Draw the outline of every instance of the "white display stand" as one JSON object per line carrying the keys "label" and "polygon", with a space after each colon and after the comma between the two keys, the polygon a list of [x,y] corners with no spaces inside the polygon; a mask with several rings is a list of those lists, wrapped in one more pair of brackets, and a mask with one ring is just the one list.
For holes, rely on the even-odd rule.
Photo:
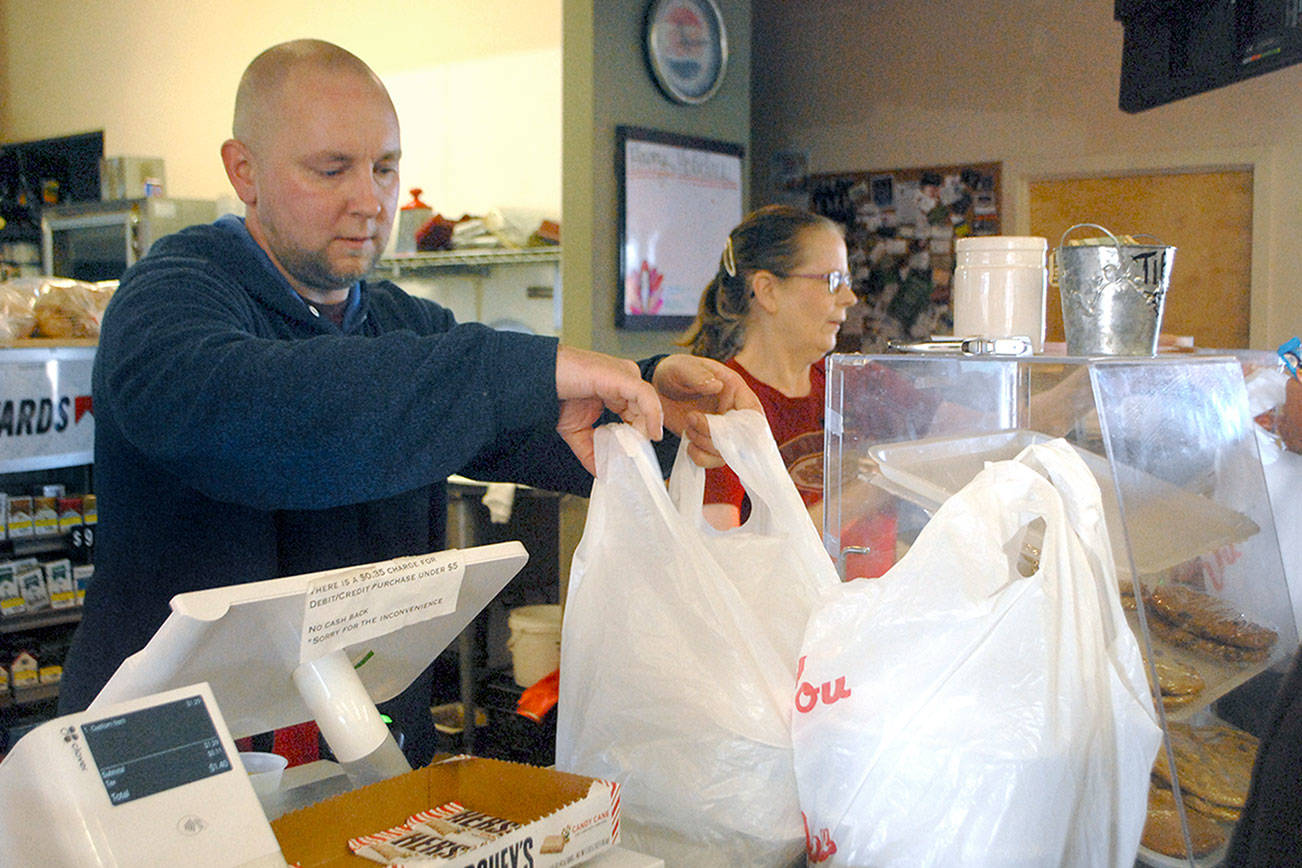
{"label": "white display stand", "polygon": [[[520,542],[508,542],[427,556],[415,571],[408,559],[180,594],[172,599],[172,614],[144,648],[125,661],[86,711],[49,721],[20,740],[0,767],[0,791],[9,807],[0,814],[0,851],[35,865],[195,864],[268,868],[285,863],[238,756],[233,739],[315,719],[343,762],[307,781],[342,787],[340,767],[353,787],[410,770],[374,706],[398,694],[412,682],[524,565],[528,556]],[[374,627],[356,643],[335,642],[320,653],[305,655],[307,633],[325,628],[313,610],[333,602],[321,588],[364,589],[355,594],[339,594],[354,617],[371,613],[394,628]],[[412,616],[407,610],[421,608],[389,592],[386,577],[409,576],[413,584],[428,574],[447,577],[442,589],[449,598],[434,616]],[[134,737],[96,745],[93,736],[108,729]],[[130,775],[137,768],[153,769],[150,775]],[[158,766],[158,756],[177,758]]]}
{"label": "white display stand", "polygon": [[[180,594],[171,600],[173,613],[144,648],[123,662],[90,707],[143,697],[184,684],[207,681],[236,739],[316,719],[327,741],[358,786],[409,769],[391,744],[369,764],[382,763],[378,771],[350,766],[368,759],[387,735],[374,704],[392,698],[408,687],[524,565],[528,556],[520,542],[509,542],[450,552],[464,569],[451,613],[408,624],[305,662],[303,656],[305,622],[311,617],[309,595],[330,581],[387,571],[387,565],[349,568]],[[352,599],[352,612],[380,608],[359,597]]]}

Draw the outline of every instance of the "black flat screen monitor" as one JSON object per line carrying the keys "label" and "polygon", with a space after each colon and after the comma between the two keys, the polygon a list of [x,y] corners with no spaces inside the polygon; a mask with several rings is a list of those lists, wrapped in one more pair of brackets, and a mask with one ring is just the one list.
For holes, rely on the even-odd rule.
{"label": "black flat screen monitor", "polygon": [[1299,27],[1299,10],[1302,0],[1115,0],[1114,14],[1124,27],[1119,105],[1126,112],[1134,113],[1230,84],[1302,61],[1302,31]]}

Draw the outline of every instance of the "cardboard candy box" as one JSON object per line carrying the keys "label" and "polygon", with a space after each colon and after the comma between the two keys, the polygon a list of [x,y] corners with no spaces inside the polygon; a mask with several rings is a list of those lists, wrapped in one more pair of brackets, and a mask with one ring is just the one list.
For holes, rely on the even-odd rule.
{"label": "cardboard candy box", "polygon": [[349,852],[348,841],[402,824],[413,815],[452,801],[492,816],[520,823],[520,827],[442,864],[450,868],[488,868],[492,866],[531,865],[537,868],[554,868],[577,864],[618,843],[619,787],[611,782],[506,761],[460,756],[432,763],[424,768],[328,799],[278,818],[271,823],[285,859],[301,868],[333,868],[337,866],[376,866],[376,862]]}

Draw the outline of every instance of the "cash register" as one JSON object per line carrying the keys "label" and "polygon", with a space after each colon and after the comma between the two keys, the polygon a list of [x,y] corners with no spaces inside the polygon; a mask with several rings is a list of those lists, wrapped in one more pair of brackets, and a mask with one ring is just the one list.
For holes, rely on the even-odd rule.
{"label": "cash register", "polygon": [[354,787],[410,770],[374,706],[404,690],[523,566],[528,557],[520,542],[507,542],[396,561],[181,594],[172,599],[172,613],[145,648],[126,660],[86,711],[49,720],[20,738],[0,765],[0,851],[7,866],[127,866],[184,864],[260,868],[286,864],[238,756],[234,739],[315,719]]}

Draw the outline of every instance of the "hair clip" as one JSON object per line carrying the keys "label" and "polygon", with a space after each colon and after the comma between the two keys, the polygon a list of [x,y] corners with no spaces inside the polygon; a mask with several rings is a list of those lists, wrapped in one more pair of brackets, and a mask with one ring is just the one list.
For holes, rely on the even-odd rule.
{"label": "hair clip", "polygon": [[730,277],[735,277],[737,273],[734,249],[731,235],[729,235],[725,243],[725,247],[722,260],[723,268]]}

